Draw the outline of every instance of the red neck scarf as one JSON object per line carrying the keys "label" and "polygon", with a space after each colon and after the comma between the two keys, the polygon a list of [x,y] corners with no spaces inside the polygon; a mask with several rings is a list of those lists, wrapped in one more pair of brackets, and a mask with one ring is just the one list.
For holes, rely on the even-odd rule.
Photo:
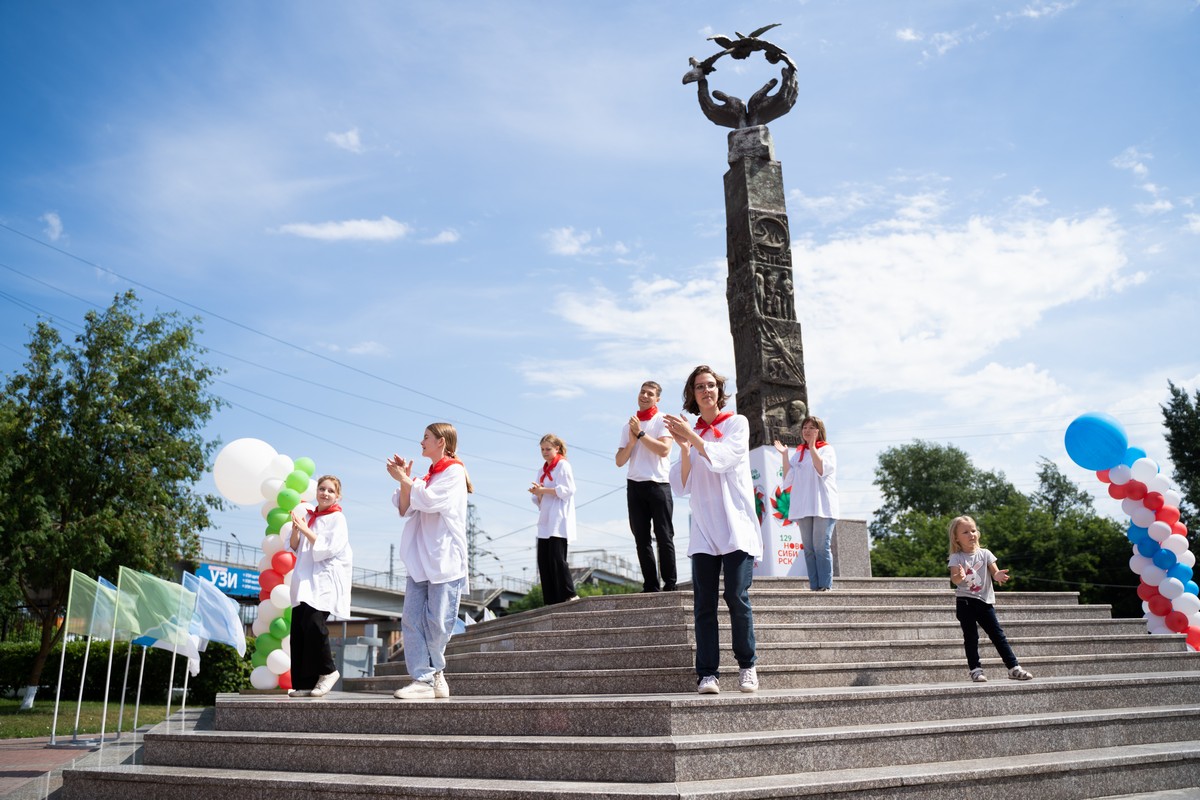
{"label": "red neck scarf", "polygon": [[423,478],[427,486],[435,476],[454,464],[462,465],[462,462],[455,458],[448,456],[444,456],[431,466],[429,471]]}
{"label": "red neck scarf", "polygon": [[[799,455],[796,463],[802,462],[808,445],[802,443],[796,448]],[[827,442],[819,440],[815,444],[814,449],[818,449],[827,446]]]}
{"label": "red neck scarf", "polygon": [[551,461],[544,463],[541,475],[538,482],[544,484],[547,479],[551,477],[551,474],[555,468],[563,458],[562,454],[558,453]]}
{"label": "red neck scarf", "polygon": [[733,412],[727,411],[719,414],[710,424],[701,417],[694,429],[702,438],[705,431],[711,429],[714,439],[718,439],[722,438],[722,433],[718,430],[716,426],[733,416]]}
{"label": "red neck scarf", "polygon": [[337,512],[341,512],[342,508],[339,504],[335,503],[323,510],[317,509],[308,510],[307,523],[310,529],[316,520],[320,517]]}
{"label": "red neck scarf", "polygon": [[655,405],[643,411],[639,409],[636,413],[638,419],[642,422],[650,421],[658,412],[657,406]]}

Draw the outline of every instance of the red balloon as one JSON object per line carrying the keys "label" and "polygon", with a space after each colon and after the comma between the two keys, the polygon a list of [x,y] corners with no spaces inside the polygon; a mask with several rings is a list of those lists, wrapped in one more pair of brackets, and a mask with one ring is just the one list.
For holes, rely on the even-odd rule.
{"label": "red balloon", "polygon": [[1193,650],[1200,651],[1200,626],[1190,626],[1187,630],[1187,643]]}
{"label": "red balloon", "polygon": [[1148,492],[1143,500],[1143,505],[1150,510],[1157,511],[1165,506],[1165,501],[1162,494],[1157,492]]}
{"label": "red balloon", "polygon": [[273,570],[284,576],[294,568],[296,561],[295,554],[289,551],[283,550],[274,554],[271,561]]}
{"label": "red balloon", "polygon": [[1171,611],[1166,617],[1166,624],[1169,629],[1176,633],[1183,633],[1187,631],[1189,626],[1189,620],[1187,615],[1179,611]]}
{"label": "red balloon", "polygon": [[1156,520],[1165,522],[1171,526],[1180,519],[1180,512],[1178,508],[1173,506],[1164,506],[1156,512],[1155,517]]}
{"label": "red balloon", "polygon": [[260,586],[260,592],[259,596],[261,601],[265,601],[269,600],[271,595],[271,591],[267,589],[262,589]]}
{"label": "red balloon", "polygon": [[1118,500],[1124,500],[1128,495],[1128,482],[1124,484],[1109,484],[1107,490],[1111,498]]}
{"label": "red balloon", "polygon": [[1136,501],[1140,501],[1144,499],[1147,493],[1147,488],[1145,484],[1139,481],[1131,480],[1125,484],[1127,491],[1127,497]]}
{"label": "red balloon", "polygon": [[292,677],[289,669],[288,671],[278,676],[278,684],[281,689],[290,690],[293,688],[292,681]]}
{"label": "red balloon", "polygon": [[1150,611],[1157,616],[1161,617],[1165,617],[1172,612],[1172,606],[1171,601],[1160,595],[1147,601]]}
{"label": "red balloon", "polygon": [[269,594],[275,587],[283,583],[283,576],[273,569],[263,570],[259,577],[260,588]]}
{"label": "red balloon", "polygon": [[1105,470],[1097,471],[1096,475],[1099,480],[1104,483],[1111,483],[1111,480],[1109,476],[1109,470]]}
{"label": "red balloon", "polygon": [[1185,524],[1179,521],[1172,523],[1172,534],[1179,535],[1186,537],[1188,533],[1188,530]]}
{"label": "red balloon", "polygon": [[1155,586],[1148,584],[1144,580],[1139,583],[1136,591],[1139,598],[1144,601],[1148,602],[1154,598],[1160,596],[1158,588]]}

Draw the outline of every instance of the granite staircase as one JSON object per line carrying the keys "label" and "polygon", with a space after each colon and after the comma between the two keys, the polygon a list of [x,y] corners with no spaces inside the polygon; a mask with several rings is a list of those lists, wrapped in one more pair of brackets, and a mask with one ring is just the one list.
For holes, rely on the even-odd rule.
{"label": "granite staircase", "polygon": [[404,702],[389,695],[407,682],[402,663],[380,664],[375,677],[346,681],[348,690],[317,699],[291,699],[278,695],[220,695],[214,708],[163,724],[146,735],[141,764],[64,772],[65,798],[211,798],[227,791],[239,797],[423,798],[678,798],[746,800],[761,798],[1096,798],[1120,795],[1173,797],[1200,784],[1200,655],[1187,650],[1182,636],[1148,636],[1140,620],[1112,620],[1108,606],[1081,606],[1075,593],[998,593],[998,612],[1015,650],[1035,681],[1011,682],[984,636],[980,646],[991,682],[969,683],[951,593],[942,579],[844,579],[829,593],[811,593],[794,579],[758,579],[752,589],[762,692],[739,694],[731,661],[718,696],[696,696],[689,592],[597,597],[478,624],[453,640],[448,652],[449,699]]}

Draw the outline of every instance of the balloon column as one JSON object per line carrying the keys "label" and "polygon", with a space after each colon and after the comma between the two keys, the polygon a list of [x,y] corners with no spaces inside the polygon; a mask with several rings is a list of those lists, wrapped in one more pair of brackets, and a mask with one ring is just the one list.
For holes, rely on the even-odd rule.
{"label": "balloon column", "polygon": [[251,684],[258,689],[291,688],[290,626],[292,613],[290,588],[296,556],[286,548],[286,539],[291,533],[290,517],[293,509],[316,500],[315,463],[309,458],[292,459],[278,453],[267,443],[251,437],[232,441],[220,451],[214,465],[214,480],[218,489],[226,499],[237,504],[261,503],[262,516],[266,521],[265,537],[262,542],[263,555],[259,562],[260,602],[252,630],[256,637],[256,647],[252,659]]}
{"label": "balloon column", "polygon": [[1141,577],[1137,592],[1141,599],[1149,633],[1184,633],[1192,650],[1200,650],[1200,589],[1192,573],[1197,559],[1189,548],[1186,526],[1180,520],[1181,495],[1160,472],[1158,464],[1140,448],[1129,446],[1124,428],[1114,417],[1099,413],[1088,413],[1077,418],[1066,428],[1065,443],[1068,454],[1077,465],[1095,472],[1099,480],[1108,484],[1108,495],[1122,503],[1122,510],[1131,518],[1127,535],[1134,548],[1129,567]]}

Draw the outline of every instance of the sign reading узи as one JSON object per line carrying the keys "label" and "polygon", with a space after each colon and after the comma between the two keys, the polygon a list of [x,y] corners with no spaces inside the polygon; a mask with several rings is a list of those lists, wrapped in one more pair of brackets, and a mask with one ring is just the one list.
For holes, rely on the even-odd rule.
{"label": "sign reading \u0443\u0437\u0438", "polygon": [[226,595],[235,596],[247,596],[258,597],[260,593],[259,576],[257,572],[252,570],[213,564],[201,563],[196,570],[197,577],[210,581]]}

